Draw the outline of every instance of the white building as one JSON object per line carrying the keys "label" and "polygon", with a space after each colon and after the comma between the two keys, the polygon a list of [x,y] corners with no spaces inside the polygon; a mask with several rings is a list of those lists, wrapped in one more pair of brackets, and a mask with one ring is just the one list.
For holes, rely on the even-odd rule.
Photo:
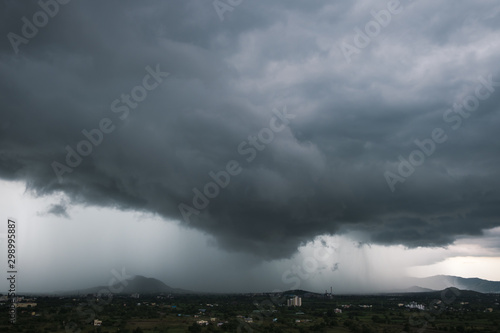
{"label": "white building", "polygon": [[406,307],[412,309],[425,310],[425,306],[422,304],[417,304],[416,302],[412,302],[408,304],[407,303]]}
{"label": "white building", "polygon": [[297,296],[294,296],[294,298],[291,298],[287,300],[287,307],[294,306],[300,307],[302,305],[301,300],[301,298]]}

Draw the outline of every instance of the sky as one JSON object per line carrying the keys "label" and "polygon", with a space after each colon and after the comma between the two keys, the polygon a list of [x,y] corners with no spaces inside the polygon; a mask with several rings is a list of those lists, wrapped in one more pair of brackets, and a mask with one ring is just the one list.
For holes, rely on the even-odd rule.
{"label": "sky", "polygon": [[[444,274],[500,281],[500,174],[499,164],[500,84],[500,4],[496,1],[313,1],[184,0],[180,1],[89,1],[47,0],[39,2],[0,1],[0,237],[3,269],[7,275],[7,219],[16,220],[18,287],[23,292],[43,292],[74,289],[106,284],[116,271],[158,278],[170,286],[198,291],[243,292],[300,289],[342,292],[365,292],[391,289],[407,276],[420,277]],[[0,290],[7,290],[7,281],[2,281]]]}

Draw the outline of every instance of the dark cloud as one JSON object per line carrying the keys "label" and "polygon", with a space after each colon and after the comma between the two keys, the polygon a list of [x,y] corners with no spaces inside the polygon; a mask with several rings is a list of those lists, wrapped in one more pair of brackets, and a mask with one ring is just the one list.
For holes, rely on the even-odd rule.
{"label": "dark cloud", "polygon": [[37,212],[37,215],[40,216],[54,215],[55,216],[70,219],[70,216],[68,212],[69,209],[68,204],[65,200],[60,200],[60,202],[56,204],[50,204],[46,210]]}
{"label": "dark cloud", "polygon": [[69,214],[67,212],[67,208],[65,205],[61,204],[53,204],[55,205],[51,205],[47,212],[47,213],[52,214],[56,216],[67,218],[70,218]]}
{"label": "dark cloud", "polygon": [[[230,184],[188,225],[213,235],[222,248],[253,253],[267,259],[286,257],[317,235],[357,231],[364,242],[418,246],[441,246],[452,243],[458,236],[480,234],[482,230],[499,226],[499,169],[498,138],[500,87],[454,130],[443,119],[444,112],[476,89],[478,77],[498,74],[498,31],[500,7],[494,0],[477,3],[449,1],[437,3],[412,3],[401,1],[404,10],[348,64],[338,46],[344,41],[352,43],[356,29],[372,19],[370,11],[384,9],[387,2],[381,1],[361,5],[326,2],[243,2],[220,21],[210,1],[134,2],[71,2],[59,8],[59,13],[15,54],[7,37],[0,44],[0,178],[26,181],[27,187],[37,195],[64,192],[74,204],[94,205],[152,212],[184,224],[178,207],[181,202],[192,206],[193,188],[202,189],[211,179],[208,172],[224,170],[231,159],[239,162],[243,171],[230,179]],[[384,177],[385,171],[397,172],[399,155],[407,158],[417,147],[413,141],[429,138],[436,127],[443,128],[449,138],[392,193]],[[116,128],[59,183],[51,165],[54,160],[64,164],[67,144],[74,149],[85,137],[81,131],[96,129],[103,118],[109,118]],[[237,151],[240,144],[270,125],[274,110],[285,108],[296,117],[250,162]],[[148,67],[170,73],[123,121],[111,108],[112,102],[142,83]],[[30,18],[40,8],[34,3],[3,2],[1,30],[4,37],[10,32],[21,34],[22,16]],[[54,205],[50,212],[65,217],[66,206]]]}

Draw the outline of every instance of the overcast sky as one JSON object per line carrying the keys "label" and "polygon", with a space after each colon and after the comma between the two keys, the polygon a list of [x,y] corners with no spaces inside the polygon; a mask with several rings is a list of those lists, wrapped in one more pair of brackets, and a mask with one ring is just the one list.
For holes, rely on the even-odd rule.
{"label": "overcast sky", "polygon": [[320,291],[333,286],[338,292],[377,290],[390,287],[403,276],[446,274],[500,280],[500,131],[500,4],[496,1],[297,1],[202,0],[163,1],[48,1],[45,7],[34,1],[4,1],[0,2],[0,212],[5,272],[7,217],[18,220],[19,289],[26,291],[48,291],[106,284],[115,269],[158,278],[173,287],[209,291],[259,291],[297,287]]}

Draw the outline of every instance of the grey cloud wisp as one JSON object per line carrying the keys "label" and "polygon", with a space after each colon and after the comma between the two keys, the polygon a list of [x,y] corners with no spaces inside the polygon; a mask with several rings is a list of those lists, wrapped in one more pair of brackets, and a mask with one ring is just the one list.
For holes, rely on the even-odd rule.
{"label": "grey cloud wisp", "polygon": [[[36,2],[1,2],[0,87],[0,178],[24,181],[35,196],[65,192],[72,204],[94,205],[151,212],[184,223],[178,204],[192,204],[194,187],[200,189],[213,179],[208,174],[226,170],[228,161],[237,160],[242,170],[188,225],[213,235],[223,249],[253,253],[267,259],[287,257],[316,235],[355,232],[362,241],[384,244],[403,244],[409,247],[448,245],[461,235],[477,235],[500,224],[499,87],[454,131],[451,123],[443,122],[443,114],[475,89],[480,76],[500,82],[498,63],[500,52],[500,5],[495,1],[468,2],[451,0],[438,2],[401,1],[401,9],[363,51],[351,55],[349,64],[338,45],[351,40],[373,17],[372,13],[387,8],[387,1],[345,3],[341,1],[290,1],[242,2],[220,20],[210,1],[133,2],[129,1],[73,1],[59,7],[58,13],[15,53],[7,35],[11,32],[22,35],[23,15],[29,19],[41,8]],[[437,126],[447,130],[448,139],[392,193],[383,174],[387,171],[397,173],[399,155],[407,156],[416,148],[414,141],[429,138]],[[99,128],[101,119],[108,119],[114,127],[72,171],[58,179],[51,164],[55,161],[65,163],[67,145],[75,149],[90,131]],[[249,163],[238,151],[238,146],[268,126],[274,110],[285,108],[295,116]],[[143,82],[147,66],[153,71],[156,65],[165,75],[155,89],[132,90]],[[112,109],[112,104],[124,94],[132,96],[126,119]],[[52,213],[70,217],[70,208],[50,207]],[[150,88],[155,80],[145,80]]]}

